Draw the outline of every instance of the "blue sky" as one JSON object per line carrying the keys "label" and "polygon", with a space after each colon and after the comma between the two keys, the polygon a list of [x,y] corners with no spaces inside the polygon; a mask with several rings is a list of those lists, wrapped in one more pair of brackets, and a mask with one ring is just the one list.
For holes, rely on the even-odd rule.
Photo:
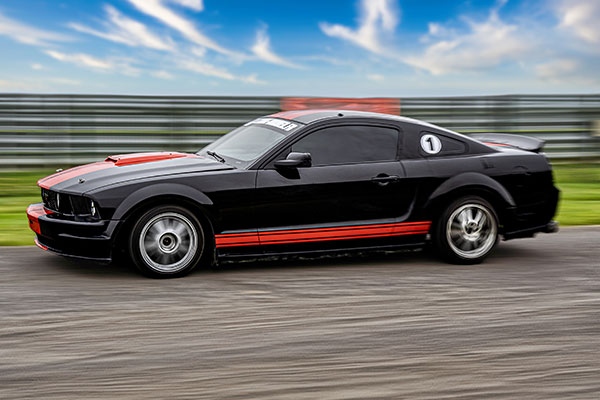
{"label": "blue sky", "polygon": [[217,95],[289,95],[362,97],[367,96],[422,96],[520,93],[587,93],[600,91],[600,0],[496,0],[492,1],[340,0],[269,1],[199,0],[70,0],[60,1],[24,0],[1,0],[0,5],[0,92],[106,93]]}

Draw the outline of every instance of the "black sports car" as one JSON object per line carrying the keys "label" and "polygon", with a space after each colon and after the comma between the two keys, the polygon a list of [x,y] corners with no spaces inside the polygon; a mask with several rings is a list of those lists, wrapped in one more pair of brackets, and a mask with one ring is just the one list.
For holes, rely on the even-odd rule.
{"label": "black sports car", "polygon": [[198,266],[214,265],[218,260],[240,256],[422,246],[431,242],[442,257],[453,263],[478,263],[491,252],[500,236],[507,239],[533,236],[537,232],[555,232],[559,226],[553,220],[560,192],[554,187],[551,166],[541,151],[543,141],[521,136],[493,134],[468,137],[424,122],[398,116],[343,110],[307,110],[282,112],[250,121],[194,154],[172,153],[145,153],[111,156],[103,161],[68,169],[40,180],[42,203],[31,205],[26,212],[38,246],[62,255],[109,261],[119,254],[128,254],[141,272],[154,277],[182,276]]}

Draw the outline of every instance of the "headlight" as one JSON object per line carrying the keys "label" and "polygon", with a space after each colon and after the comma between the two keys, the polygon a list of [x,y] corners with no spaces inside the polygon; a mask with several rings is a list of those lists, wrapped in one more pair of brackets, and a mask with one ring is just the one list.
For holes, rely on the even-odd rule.
{"label": "headlight", "polygon": [[83,196],[66,194],[62,193],[60,194],[54,191],[42,189],[42,200],[45,207],[53,211],[66,216],[85,217],[91,217],[96,219],[100,218],[100,210],[97,204],[92,199]]}
{"label": "headlight", "polygon": [[90,211],[92,216],[97,218],[98,216],[97,210],[95,204],[93,200],[90,200]]}

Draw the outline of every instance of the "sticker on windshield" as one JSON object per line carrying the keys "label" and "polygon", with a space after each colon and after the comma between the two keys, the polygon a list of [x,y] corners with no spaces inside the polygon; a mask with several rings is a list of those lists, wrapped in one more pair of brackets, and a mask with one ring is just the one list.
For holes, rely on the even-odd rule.
{"label": "sticker on windshield", "polygon": [[246,126],[252,124],[263,124],[275,127],[284,131],[288,132],[292,130],[298,126],[297,124],[291,122],[278,119],[268,118],[260,118],[249,122],[244,125]]}
{"label": "sticker on windshield", "polygon": [[421,137],[420,143],[422,148],[426,153],[431,154],[436,154],[440,152],[442,147],[442,144],[440,140],[437,136],[430,134],[426,134]]}

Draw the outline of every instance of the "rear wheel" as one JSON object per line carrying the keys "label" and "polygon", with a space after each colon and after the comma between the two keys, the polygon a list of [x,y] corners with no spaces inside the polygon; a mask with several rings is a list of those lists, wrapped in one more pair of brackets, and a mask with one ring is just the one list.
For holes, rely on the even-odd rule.
{"label": "rear wheel", "polygon": [[436,223],[434,234],[434,244],[442,256],[447,260],[453,263],[466,264],[473,264],[481,262],[491,251],[497,243],[498,237],[498,218],[492,206],[485,200],[476,196],[467,196],[456,200],[445,209]]}
{"label": "rear wheel", "polygon": [[186,209],[178,206],[160,206],[151,209],[142,215],[133,226],[129,242],[130,253],[137,268],[145,275],[158,278],[165,278],[176,277],[185,275],[195,268],[205,252],[205,235],[201,224],[195,216]]}

